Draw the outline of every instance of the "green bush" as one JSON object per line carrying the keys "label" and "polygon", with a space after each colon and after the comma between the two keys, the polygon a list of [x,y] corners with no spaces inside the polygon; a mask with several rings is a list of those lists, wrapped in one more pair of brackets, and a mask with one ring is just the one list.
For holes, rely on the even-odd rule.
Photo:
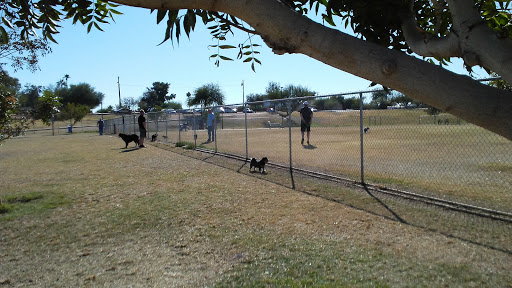
{"label": "green bush", "polygon": [[0,214],[8,213],[8,212],[12,210],[12,206],[7,203],[0,203]]}

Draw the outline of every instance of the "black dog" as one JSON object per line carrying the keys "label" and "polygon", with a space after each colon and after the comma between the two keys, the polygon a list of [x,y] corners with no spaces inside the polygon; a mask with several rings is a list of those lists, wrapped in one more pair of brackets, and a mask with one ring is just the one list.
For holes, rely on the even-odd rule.
{"label": "black dog", "polygon": [[265,164],[269,163],[268,162],[268,158],[267,157],[263,157],[260,161],[258,161],[254,158],[251,159],[250,166],[250,172],[253,167],[254,167],[254,172],[256,168],[258,168],[260,173],[265,173]]}
{"label": "black dog", "polygon": [[370,129],[370,127],[366,127],[362,130],[364,130],[364,133],[368,133]]}
{"label": "black dog", "polygon": [[126,147],[124,148],[127,148],[128,144],[133,141],[136,145],[136,147],[139,146],[139,136],[138,136],[135,134],[128,135],[123,133],[119,133],[119,137],[123,139],[123,140],[126,144]]}
{"label": "black dog", "polygon": [[157,140],[158,134],[154,133],[156,134],[153,134],[151,138],[151,142],[155,142]]}

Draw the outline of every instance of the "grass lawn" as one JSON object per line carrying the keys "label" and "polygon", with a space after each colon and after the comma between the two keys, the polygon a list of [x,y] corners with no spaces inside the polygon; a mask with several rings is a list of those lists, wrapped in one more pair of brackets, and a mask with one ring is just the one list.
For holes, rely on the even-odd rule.
{"label": "grass lawn", "polygon": [[[125,145],[119,138],[88,133],[75,133],[71,135],[21,137],[8,140],[0,148],[0,195],[3,204],[9,201],[11,211],[0,214],[0,286],[55,287],[97,286],[118,287],[352,287],[509,287],[512,283],[512,252],[487,245],[412,225],[355,207],[359,205],[375,205],[384,210],[424,217],[428,207],[410,207],[405,203],[385,204],[370,197],[353,198],[349,205],[329,200],[273,183],[272,177],[279,177],[278,172],[265,175],[247,173],[248,167],[237,170],[223,168],[225,161],[205,156],[203,160],[191,157],[194,152],[149,143],[146,149],[121,149]],[[328,187],[296,179],[299,186],[312,191],[328,193]],[[503,234],[494,234],[505,243],[510,240],[510,227],[502,226]],[[355,189],[338,187],[336,195],[349,195]],[[452,216],[452,221],[473,221]]]}

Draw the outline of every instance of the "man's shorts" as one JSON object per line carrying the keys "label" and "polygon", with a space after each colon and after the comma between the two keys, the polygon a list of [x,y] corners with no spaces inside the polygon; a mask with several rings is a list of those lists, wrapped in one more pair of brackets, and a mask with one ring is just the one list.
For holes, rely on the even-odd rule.
{"label": "man's shorts", "polygon": [[305,122],[301,122],[301,132],[310,132],[310,127],[311,129],[310,125]]}
{"label": "man's shorts", "polygon": [[146,130],[144,129],[139,129],[140,134],[139,137],[142,138],[146,138]]}

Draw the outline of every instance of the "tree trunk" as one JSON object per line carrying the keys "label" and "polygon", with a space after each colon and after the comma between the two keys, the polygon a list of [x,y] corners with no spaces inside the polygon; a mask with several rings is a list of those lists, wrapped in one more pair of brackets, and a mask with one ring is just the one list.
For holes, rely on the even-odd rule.
{"label": "tree trunk", "polygon": [[447,112],[467,121],[487,129],[512,140],[512,93],[481,84],[467,76],[458,75],[440,67],[426,62],[398,51],[388,49],[324,26],[294,12],[275,0],[215,0],[115,0],[114,2],[131,6],[155,9],[201,9],[228,13],[243,20],[255,29],[266,43],[276,54],[299,53],[306,55],[333,67],[391,88],[401,92],[410,97]]}

